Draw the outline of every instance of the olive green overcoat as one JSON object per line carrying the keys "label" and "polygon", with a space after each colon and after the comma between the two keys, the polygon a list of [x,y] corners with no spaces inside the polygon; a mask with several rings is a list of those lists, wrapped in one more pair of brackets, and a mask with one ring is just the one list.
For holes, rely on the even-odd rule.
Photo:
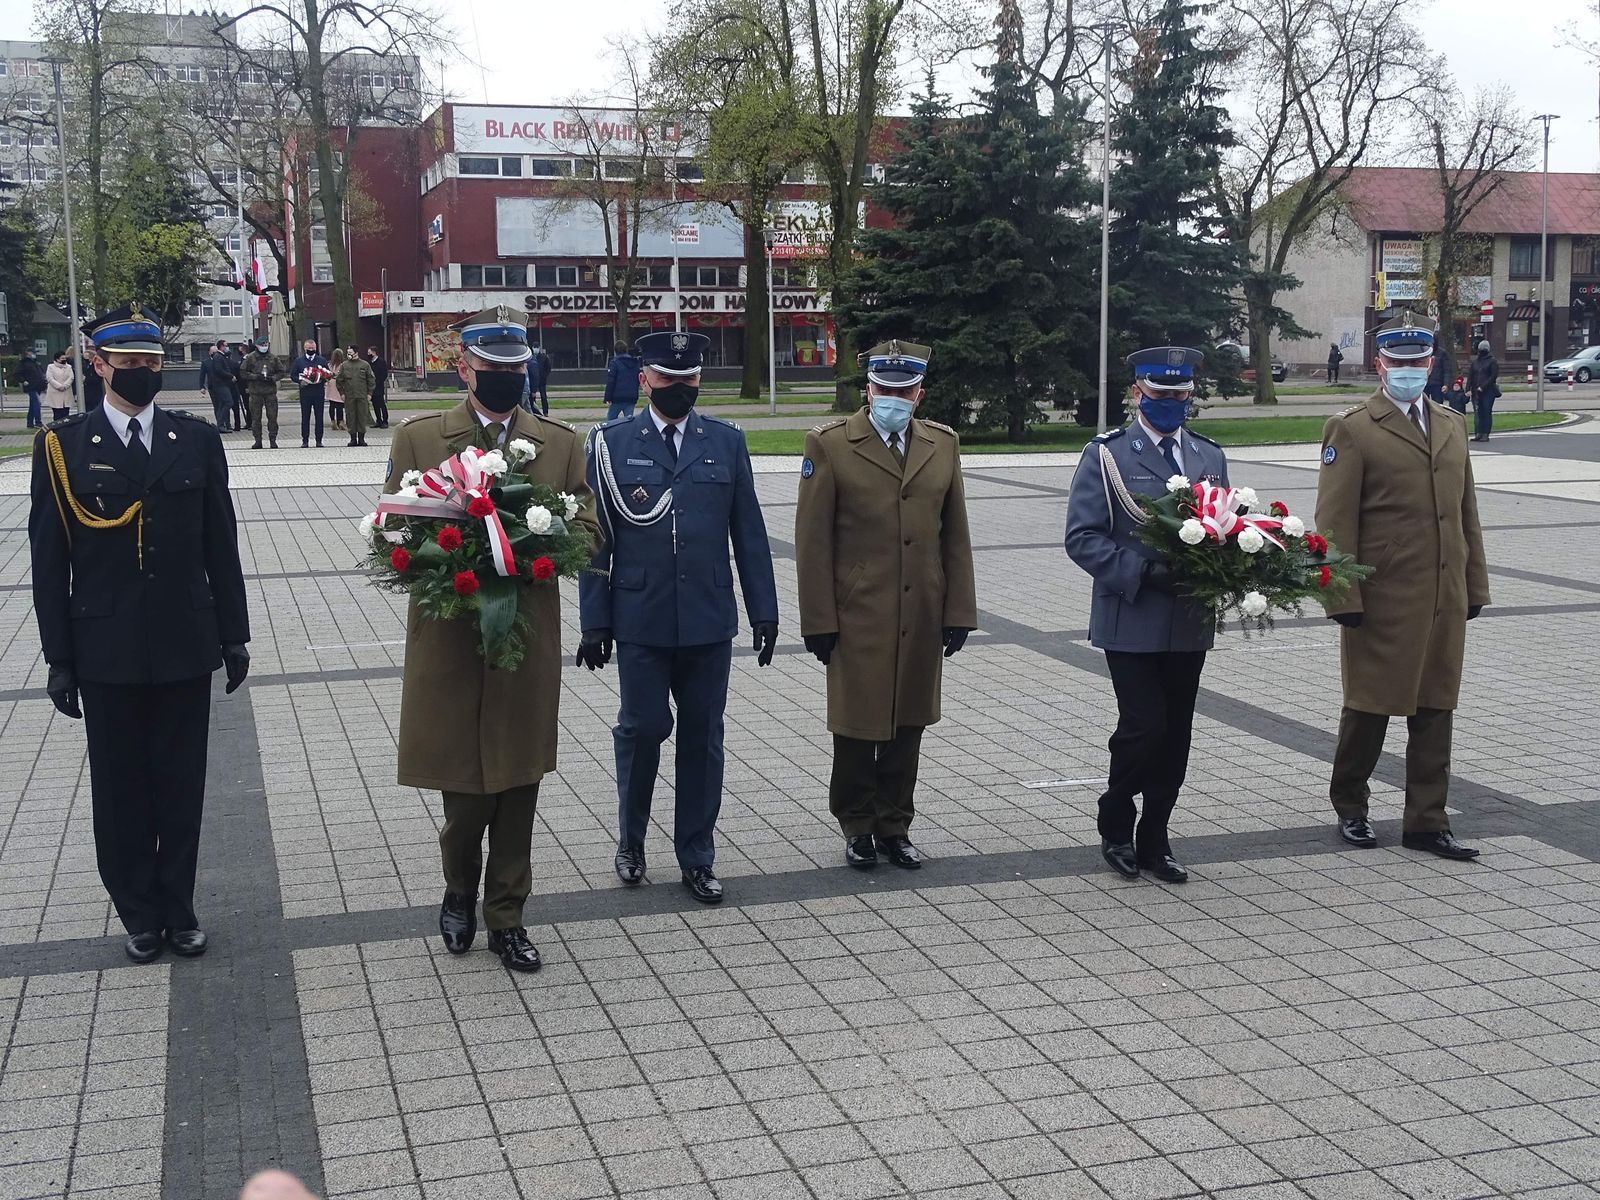
{"label": "olive green overcoat", "polygon": [[[525,658],[516,670],[491,669],[479,653],[476,621],[439,621],[420,618],[414,601],[408,613],[399,740],[398,783],[443,791],[488,794],[537,782],[556,765],[562,658],[560,584],[529,585],[521,599],[521,611],[533,627]],[[582,439],[569,425],[516,409],[505,439],[527,438],[539,447],[527,478],[573,495],[581,505],[576,521],[598,539],[593,498],[586,484]],[[410,469],[426,471],[469,446],[478,445],[480,421],[468,402],[452,410],[410,419],[395,429],[385,492],[398,492],[402,475]]]}
{"label": "olive green overcoat", "polygon": [[944,425],[913,419],[906,431],[907,455],[902,469],[863,409],[848,418],[817,426],[806,437],[795,532],[802,636],[837,632],[839,641],[827,670],[828,730],[847,737],[881,742],[890,740],[898,727],[930,725],[940,720],[944,627],[977,628],[974,569],[957,435]]}
{"label": "olive green overcoat", "polygon": [[1468,608],[1489,603],[1488,579],[1464,416],[1444,405],[1428,402],[1429,437],[1425,438],[1398,407],[1380,391],[1364,404],[1330,418],[1324,428],[1316,514],[1317,528],[1341,550],[1374,569],[1372,576],[1326,607],[1328,614],[1363,613],[1361,626],[1342,629],[1341,662],[1345,707],[1372,713],[1409,716],[1419,709],[1455,709],[1459,696]]}

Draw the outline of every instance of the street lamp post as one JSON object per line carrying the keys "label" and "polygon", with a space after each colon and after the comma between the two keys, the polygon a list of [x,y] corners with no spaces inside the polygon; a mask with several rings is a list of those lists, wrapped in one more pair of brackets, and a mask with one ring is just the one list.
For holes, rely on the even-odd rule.
{"label": "street lamp post", "polygon": [[61,73],[61,59],[51,59],[56,105],[56,121],[58,137],[58,160],[62,183],[63,225],[69,294],[69,336],[72,347],[75,378],[78,382],[79,404],[84,394],[81,342],[78,328],[79,318],[70,198],[69,175],[67,165]]}
{"label": "street lamp post", "polygon": [[1102,177],[1102,216],[1100,274],[1099,383],[1097,433],[1105,434],[1108,422],[1109,272],[1109,192],[1111,113],[1111,38],[1108,30],[1105,39],[1103,66]]}
{"label": "street lamp post", "polygon": [[1544,411],[1545,403],[1544,392],[1545,388],[1544,365],[1546,358],[1547,309],[1548,239],[1548,180],[1550,125],[1560,115],[1545,113],[1532,118],[1543,123],[1543,156],[1539,290],[1538,307],[1539,337],[1537,355],[1536,384],[1536,411]]}

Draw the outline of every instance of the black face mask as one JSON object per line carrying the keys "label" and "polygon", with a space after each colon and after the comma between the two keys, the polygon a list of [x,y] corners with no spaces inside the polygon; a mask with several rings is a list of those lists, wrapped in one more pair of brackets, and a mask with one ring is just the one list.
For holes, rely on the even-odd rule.
{"label": "black face mask", "polygon": [[163,379],[161,373],[152,368],[142,366],[130,368],[114,368],[109,386],[111,391],[128,404],[141,408],[147,406],[162,389]]}
{"label": "black face mask", "polygon": [[697,400],[699,390],[697,386],[682,382],[676,382],[667,386],[651,389],[650,394],[651,403],[662,415],[673,422],[686,416]]}
{"label": "black face mask", "polygon": [[497,414],[509,413],[521,403],[524,377],[522,373],[481,371],[474,372],[473,397],[485,408]]}

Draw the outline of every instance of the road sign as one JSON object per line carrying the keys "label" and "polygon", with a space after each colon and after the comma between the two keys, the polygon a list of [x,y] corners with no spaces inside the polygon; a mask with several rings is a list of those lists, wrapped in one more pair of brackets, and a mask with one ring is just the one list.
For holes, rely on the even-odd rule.
{"label": "road sign", "polygon": [[1494,322],[1495,308],[1493,301],[1485,299],[1480,306],[1480,319],[1482,323],[1488,324]]}

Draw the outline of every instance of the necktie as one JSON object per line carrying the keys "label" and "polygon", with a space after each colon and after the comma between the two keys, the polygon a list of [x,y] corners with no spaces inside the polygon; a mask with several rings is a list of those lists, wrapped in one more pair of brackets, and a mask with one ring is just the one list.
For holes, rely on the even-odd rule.
{"label": "necktie", "polygon": [[1175,438],[1165,437],[1159,441],[1159,447],[1164,458],[1174,475],[1182,475],[1183,472],[1177,460],[1175,452]]}
{"label": "necktie", "polygon": [[1426,442],[1428,440],[1427,431],[1423,424],[1420,415],[1420,402],[1413,402],[1408,408],[1410,419]]}
{"label": "necktie", "polygon": [[900,444],[900,436],[898,432],[892,432],[889,434],[888,445],[897,462],[903,462],[904,457],[902,448]]}
{"label": "necktie", "polygon": [[676,439],[678,432],[678,427],[670,423],[664,430],[663,435],[667,451],[670,459],[675,465],[678,459],[678,451]]}
{"label": "necktie", "polygon": [[489,451],[498,448],[505,429],[504,423],[498,422],[491,422],[483,426],[484,448]]}
{"label": "necktie", "polygon": [[137,417],[129,420],[129,436],[127,446],[128,451],[129,473],[141,483],[146,480],[149,455],[142,438],[141,424]]}

